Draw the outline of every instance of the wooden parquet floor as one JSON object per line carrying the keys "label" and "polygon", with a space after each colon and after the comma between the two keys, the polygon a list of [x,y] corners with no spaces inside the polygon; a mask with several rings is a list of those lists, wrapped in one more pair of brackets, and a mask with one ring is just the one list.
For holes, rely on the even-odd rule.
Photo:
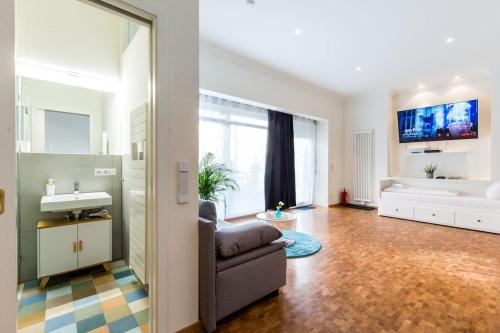
{"label": "wooden parquet floor", "polygon": [[299,211],[299,220],[290,226],[284,223],[278,227],[309,233],[322,241],[323,249],[312,257],[288,260],[287,284],[277,296],[270,296],[218,322],[218,332],[454,332],[485,332],[500,333],[500,235],[472,231],[388,218],[378,217],[376,211],[371,212],[342,208],[319,208],[311,211]]}

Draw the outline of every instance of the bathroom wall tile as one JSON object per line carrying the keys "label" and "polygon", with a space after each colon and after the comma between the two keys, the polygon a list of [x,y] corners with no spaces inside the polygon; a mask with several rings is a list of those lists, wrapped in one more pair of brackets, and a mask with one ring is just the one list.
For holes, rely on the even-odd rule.
{"label": "bathroom wall tile", "polygon": [[112,216],[121,219],[122,217],[122,185],[121,180],[119,181],[114,180],[112,185],[112,189],[113,205]]}
{"label": "bathroom wall tile", "polygon": [[132,170],[131,167],[131,158],[130,154],[126,154],[122,156],[122,171],[123,175],[122,177],[124,180],[122,184],[122,222],[122,240],[123,248],[122,252],[124,260],[128,263],[129,257],[129,236],[130,228],[129,230],[130,212],[130,205],[129,198],[130,186],[127,180],[130,179]]}
{"label": "bathroom wall tile", "polygon": [[22,281],[28,281],[33,280],[37,278],[37,231],[29,231],[20,233],[19,241],[21,246],[20,247],[19,256],[20,254],[21,259],[19,267],[19,279]]}
{"label": "bathroom wall tile", "polygon": [[123,241],[122,236],[122,220],[117,218],[113,217],[112,238],[112,255],[113,261],[115,261],[123,258],[122,249],[123,249],[122,242]]}
{"label": "bathroom wall tile", "polygon": [[124,260],[128,263],[129,261],[129,232],[130,232],[129,228],[129,224],[123,221],[122,224],[122,255]]}
{"label": "bathroom wall tile", "polygon": [[116,176],[113,177],[112,181],[113,197],[120,198],[114,203],[113,212],[113,217],[121,219],[122,217],[122,177],[123,179],[122,170],[122,156],[113,156],[112,161],[112,167],[116,169]]}

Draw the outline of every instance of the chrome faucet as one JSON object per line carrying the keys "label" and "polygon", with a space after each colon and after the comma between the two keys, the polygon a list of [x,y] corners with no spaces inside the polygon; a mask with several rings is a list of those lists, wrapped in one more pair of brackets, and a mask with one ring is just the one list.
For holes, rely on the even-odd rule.
{"label": "chrome faucet", "polygon": [[74,184],[74,193],[75,199],[78,199],[79,195],[79,190],[80,186],[79,181],[75,181]]}

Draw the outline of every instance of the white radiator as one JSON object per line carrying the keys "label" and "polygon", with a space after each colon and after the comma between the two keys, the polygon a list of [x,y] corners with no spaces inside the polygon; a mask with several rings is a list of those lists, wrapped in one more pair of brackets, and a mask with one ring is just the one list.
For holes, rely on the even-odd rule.
{"label": "white radiator", "polygon": [[354,132],[355,180],[354,200],[360,202],[367,203],[373,201],[372,197],[373,175],[373,130],[364,130]]}

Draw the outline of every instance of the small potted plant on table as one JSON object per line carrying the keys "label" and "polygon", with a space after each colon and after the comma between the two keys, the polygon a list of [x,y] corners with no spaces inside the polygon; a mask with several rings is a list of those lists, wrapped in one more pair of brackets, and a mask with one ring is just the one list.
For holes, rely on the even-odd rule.
{"label": "small potted plant on table", "polygon": [[432,179],[434,178],[434,174],[438,168],[439,167],[435,164],[430,164],[426,166],[425,165],[424,172],[425,172],[428,179]]}

